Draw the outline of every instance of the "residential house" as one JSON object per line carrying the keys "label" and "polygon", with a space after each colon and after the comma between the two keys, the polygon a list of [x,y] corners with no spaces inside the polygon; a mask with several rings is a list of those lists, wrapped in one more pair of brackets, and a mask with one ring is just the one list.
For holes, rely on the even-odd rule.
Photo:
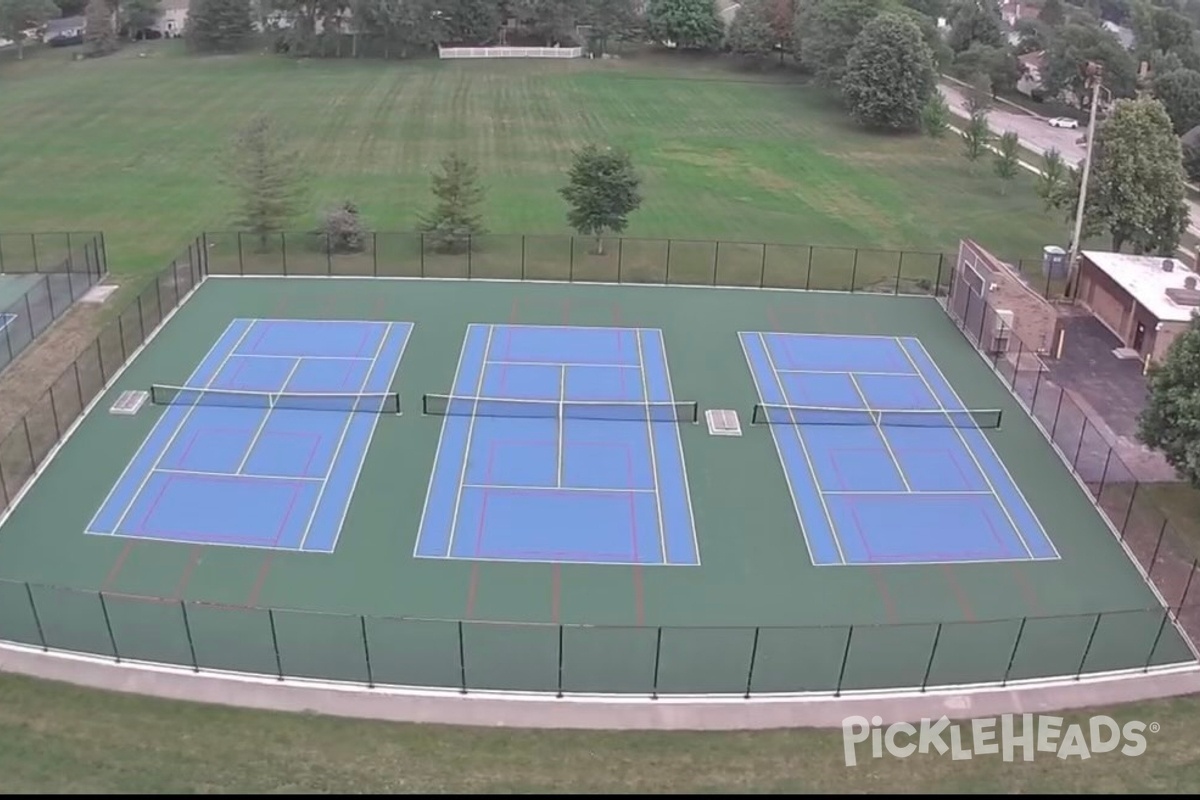
{"label": "residential house", "polygon": [[1023,3],[1019,0],[1003,0],[1000,5],[1001,17],[1005,24],[1010,28],[1014,28],[1020,20],[1037,20],[1041,10],[1027,1]]}
{"label": "residential house", "polygon": [[186,21],[190,0],[160,0],[161,15],[152,29],[166,38],[177,38],[182,37]]}
{"label": "residential house", "polygon": [[42,37],[44,42],[54,47],[82,44],[86,25],[85,16],[77,16],[51,20],[46,23]]}
{"label": "residential house", "polygon": [[1115,37],[1126,50],[1133,50],[1136,43],[1136,37],[1132,30],[1128,28],[1109,21],[1104,21],[1101,23],[1103,28]]}
{"label": "residential house", "polygon": [[716,0],[715,4],[718,17],[721,19],[726,29],[728,30],[738,10],[741,6],[741,2],[735,2],[732,0]]}
{"label": "residential house", "polygon": [[1019,92],[1034,99],[1041,99],[1043,91],[1043,75],[1047,66],[1047,55],[1045,50],[1018,56],[1018,62],[1021,68],[1021,76],[1018,81],[1016,87]]}

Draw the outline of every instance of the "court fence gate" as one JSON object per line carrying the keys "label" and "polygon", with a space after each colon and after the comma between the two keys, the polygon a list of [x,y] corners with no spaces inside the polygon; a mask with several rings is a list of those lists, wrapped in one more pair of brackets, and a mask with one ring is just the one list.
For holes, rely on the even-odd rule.
{"label": "court fence gate", "polygon": [[[45,650],[85,653],[113,660],[170,664],[198,672],[222,670],[291,679],[341,680],[372,687],[386,685],[445,687],[446,691],[520,690],[559,694],[602,692],[651,697],[701,693],[749,697],[769,693],[812,692],[835,695],[864,689],[916,689],[973,684],[1009,684],[1034,679],[1075,679],[1116,670],[1141,672],[1195,661],[1193,642],[1200,620],[1200,599],[1192,596],[1199,564],[1174,526],[1159,512],[1086,414],[1047,378],[1038,358],[1014,336],[1007,352],[988,353],[982,328],[964,327],[964,319],[991,320],[994,310],[958,314],[946,294],[963,290],[944,261],[944,274],[929,281],[929,291],[1029,411],[1084,486],[1164,602],[1157,607],[1075,615],[968,621],[799,627],[757,626],[729,627],[614,626],[447,620],[331,614],[304,610],[239,606],[0,580],[0,639]],[[229,274],[228,248],[243,237],[219,241],[202,234],[128,302],[0,443],[0,512],[11,508],[56,447],[115,377],[208,274]],[[612,651],[625,653],[619,674],[596,673],[592,655]],[[244,274],[280,274],[247,269],[252,262],[231,262]],[[890,663],[883,685],[877,667],[882,658]],[[531,261],[515,261],[527,272]]]}

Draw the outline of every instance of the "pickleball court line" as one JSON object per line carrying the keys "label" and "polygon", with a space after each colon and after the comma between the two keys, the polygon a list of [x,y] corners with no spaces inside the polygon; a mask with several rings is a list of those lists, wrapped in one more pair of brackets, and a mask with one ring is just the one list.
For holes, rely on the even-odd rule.
{"label": "pickleball court line", "polygon": [[[682,441],[682,436],[679,430],[674,430],[673,435],[679,457],[680,475],[687,511],[687,521],[691,529],[695,565],[668,561],[666,551],[663,552],[663,562],[668,565],[683,566],[702,566],[694,513],[691,499],[690,488]],[[667,391],[667,399],[671,407],[675,407],[675,397],[669,369],[669,360],[667,355],[665,337],[661,329],[648,329],[657,332],[662,363],[663,375]],[[641,374],[641,381],[648,391],[646,375],[644,369]],[[655,488],[660,485],[659,475],[655,474]]]}
{"label": "pickleball court line", "polygon": [[[233,475],[240,475],[252,454],[267,424],[275,411],[275,404],[271,403],[267,411],[263,416],[249,443],[245,453],[235,469]],[[293,363],[280,388],[276,394],[285,394],[288,386],[300,366],[302,359],[289,356]]]}
{"label": "pickleball court line", "polygon": [[648,445],[655,491],[654,496],[660,542],[661,563],[668,563],[667,550],[661,494],[659,490],[661,484],[658,468],[654,439],[653,418],[650,403],[650,395],[647,377],[647,373],[642,346],[641,329],[635,329],[635,336],[641,385],[639,402],[644,402],[646,407]]}
{"label": "pickleball court line", "polygon": [[[452,557],[457,521],[460,509],[463,489],[465,483],[477,413],[473,413],[469,416],[466,438],[461,454],[461,467],[457,483],[446,549],[446,558]],[[482,357],[480,361],[473,400],[474,402],[473,410],[477,412],[479,403],[482,398],[482,390],[486,370],[482,365],[488,358],[496,325],[489,324]],[[470,330],[464,342],[464,349],[470,337]]]}
{"label": "pickleball court line", "polygon": [[[875,419],[875,429],[887,452],[906,490],[911,490],[911,486],[901,464],[894,451],[881,424],[881,419]],[[854,376],[854,372],[847,372],[849,379],[857,395],[862,400],[863,408],[870,411],[870,404]]]}

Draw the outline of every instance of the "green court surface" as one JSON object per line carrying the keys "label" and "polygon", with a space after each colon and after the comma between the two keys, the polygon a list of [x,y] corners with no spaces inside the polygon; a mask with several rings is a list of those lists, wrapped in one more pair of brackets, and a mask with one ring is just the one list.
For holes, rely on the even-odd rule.
{"label": "green court surface", "polygon": [[[1017,680],[1193,661],[1190,650],[1091,502],[1033,423],[932,298],[739,289],[429,280],[209,277],[115,381],[0,527],[0,600],[0,639],[192,667],[387,684],[532,691],[655,693],[821,692]],[[422,415],[422,396],[452,392],[470,324],[660,329],[673,398],[700,403],[700,423],[672,423],[679,432],[700,565],[510,561],[414,557],[445,417]],[[240,319],[404,322],[413,325],[390,388],[400,394],[403,413],[379,415],[333,553],[154,541],[84,533],[160,417],[179,408],[148,404],[132,417],[108,412],[121,390],[184,384],[231,324]],[[800,519],[811,519],[802,497],[797,510],[771,426],[749,424],[759,396],[739,331],[914,337],[969,409],[1000,409],[1002,426],[978,431],[1000,457],[1059,558],[910,564],[867,563],[817,566]],[[742,436],[711,436],[703,417],[707,409],[736,409]],[[925,519],[946,540],[962,521],[949,513]],[[578,525],[591,524],[580,505]]]}

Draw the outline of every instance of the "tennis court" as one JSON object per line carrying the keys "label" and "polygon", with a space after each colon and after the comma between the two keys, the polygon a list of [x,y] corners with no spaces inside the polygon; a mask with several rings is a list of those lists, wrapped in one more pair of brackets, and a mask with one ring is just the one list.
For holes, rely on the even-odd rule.
{"label": "tennis court", "polygon": [[1001,409],[967,409],[917,338],[741,332],[740,336],[761,402],[751,421],[771,428],[814,564],[905,564],[1057,559],[1059,555],[1029,505],[986,437],[985,430],[1001,428]]}
{"label": "tennis court", "polygon": [[698,422],[697,404],[674,401],[661,330],[649,329],[513,325],[469,325],[450,395],[426,395],[423,412],[445,417],[415,552],[418,557],[578,563],[695,565],[699,560],[680,436],[676,425]]}
{"label": "tennis court", "polygon": [[85,532],[92,534],[178,542],[332,553],[380,413],[400,413],[398,395],[388,391],[400,363],[411,326],[407,323],[340,321],[234,319],[181,386],[152,385],[151,402],[168,407],[119,478]]}

